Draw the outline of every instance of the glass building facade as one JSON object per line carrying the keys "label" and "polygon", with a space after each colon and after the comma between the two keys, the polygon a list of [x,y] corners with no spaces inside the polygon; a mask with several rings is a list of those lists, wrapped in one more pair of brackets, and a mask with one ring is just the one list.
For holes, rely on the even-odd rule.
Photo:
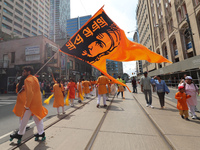
{"label": "glass building facade", "polygon": [[70,0],[50,0],[50,39],[54,41],[57,39],[62,39],[67,37],[66,30],[66,22],[70,17]]}
{"label": "glass building facade", "polygon": [[116,78],[120,75],[121,77],[123,75],[123,71],[122,62],[114,61],[110,60],[106,60],[106,66],[108,74],[114,77],[115,78]]}
{"label": "glass building facade", "polygon": [[71,19],[67,20],[67,26],[66,30],[68,35],[71,37],[86,23],[91,17],[91,15],[87,15],[89,16],[85,16]]}

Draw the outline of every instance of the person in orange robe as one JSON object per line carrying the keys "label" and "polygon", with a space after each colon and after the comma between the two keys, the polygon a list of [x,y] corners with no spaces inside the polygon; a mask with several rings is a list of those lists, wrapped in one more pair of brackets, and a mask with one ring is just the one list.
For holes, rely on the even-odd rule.
{"label": "person in orange robe", "polygon": [[186,94],[185,92],[185,88],[184,86],[180,86],[178,87],[179,91],[179,92],[176,93],[175,98],[176,100],[177,98],[177,108],[179,111],[179,113],[183,119],[186,118],[184,119],[189,120],[188,117],[189,116],[188,112],[188,108],[187,104],[186,99],[191,97],[191,96]]}
{"label": "person in orange robe", "polygon": [[19,83],[16,85],[16,93],[18,93],[16,103],[13,109],[14,114],[19,117],[19,126],[21,123],[21,119],[23,115],[25,107],[24,109],[24,107],[26,100],[26,93],[24,89],[24,80],[26,79],[23,75],[20,79]]}
{"label": "person in orange robe", "polygon": [[82,83],[80,78],[77,84],[78,94],[78,102],[81,103],[80,93],[81,95],[82,93]]}
{"label": "person in orange robe", "polygon": [[107,85],[109,84],[109,79],[105,76],[104,75],[102,72],[101,75],[97,80],[98,91],[98,95],[97,108],[99,108],[100,104],[100,100],[102,95],[103,97],[103,101],[104,107],[108,106],[106,104],[106,93],[108,93],[106,86]]}
{"label": "person in orange robe", "polygon": [[77,91],[77,86],[73,80],[74,79],[70,79],[70,81],[67,86],[67,90],[69,90],[69,96],[70,102],[72,104],[70,104],[72,108],[74,106],[75,92],[76,89]]}
{"label": "person in orange robe", "polygon": [[56,81],[53,87],[54,96],[54,100],[53,107],[57,108],[57,112],[58,116],[60,114],[59,111],[59,107],[62,107],[62,111],[63,115],[65,113],[64,110],[64,96],[65,98],[64,93],[64,89],[63,84],[60,83],[60,79],[57,79],[57,83]]}
{"label": "person in orange robe", "polygon": [[89,86],[91,86],[91,83],[88,81],[86,80],[82,82],[82,86],[84,87],[85,98],[89,98],[88,95],[90,92]]}
{"label": "person in orange robe", "polygon": [[25,108],[19,129],[20,130],[13,135],[10,135],[11,139],[16,138],[20,141],[22,137],[25,133],[26,126],[32,114],[35,123],[37,127],[38,133],[34,136],[39,137],[45,137],[45,134],[43,126],[43,118],[48,114],[48,110],[44,107],[42,105],[42,100],[41,96],[40,87],[38,79],[34,76],[33,75],[33,67],[29,66],[25,66],[27,67],[24,67],[23,73],[26,78],[24,82],[24,88],[26,95],[26,99],[25,104],[23,109]]}

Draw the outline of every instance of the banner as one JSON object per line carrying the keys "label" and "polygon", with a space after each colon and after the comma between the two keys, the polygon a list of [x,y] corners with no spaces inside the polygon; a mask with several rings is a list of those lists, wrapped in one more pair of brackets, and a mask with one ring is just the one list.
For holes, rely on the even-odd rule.
{"label": "banner", "polygon": [[108,74],[106,68],[106,59],[117,61],[123,61],[146,60],[152,63],[158,63],[165,62],[172,63],[162,56],[149,50],[149,49],[142,45],[128,40],[123,30],[120,29],[106,14],[102,8],[81,28],[60,50],[60,51],[66,54],[74,57],[86,62],[90,64],[106,75],[110,79],[116,83],[126,86],[126,85],[118,81]]}

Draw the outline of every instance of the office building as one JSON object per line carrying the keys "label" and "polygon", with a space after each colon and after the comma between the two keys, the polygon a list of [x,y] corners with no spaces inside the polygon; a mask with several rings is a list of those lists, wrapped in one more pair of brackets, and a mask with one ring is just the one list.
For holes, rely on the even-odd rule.
{"label": "office building", "polygon": [[122,78],[123,74],[123,67],[122,62],[114,61],[110,60],[106,60],[106,63],[107,73],[113,77],[116,78],[120,75]]}
{"label": "office building", "polygon": [[66,28],[66,22],[70,17],[70,0],[50,0],[50,36],[49,38],[53,41],[55,42],[57,40],[62,39],[67,37]]}
{"label": "office building", "polygon": [[10,37],[13,38],[23,38],[40,35],[44,35],[45,37],[49,37],[49,18],[50,20],[49,14],[50,4],[49,0],[0,0],[0,32],[0,41],[5,41],[9,39]]}
{"label": "office building", "polygon": [[91,15],[87,15],[89,16],[85,16],[69,19],[67,21],[67,34],[71,37],[86,23],[91,17]]}
{"label": "office building", "polygon": [[[138,28],[139,30],[144,28],[150,23],[139,23],[144,17],[142,12],[145,12],[145,7],[148,12],[151,26],[149,26],[149,30],[151,30],[152,34],[151,38],[153,41],[152,51],[153,51],[165,57],[174,63],[172,64],[166,63],[156,64],[156,67],[154,68],[149,67],[149,65],[145,66],[143,62],[143,71],[148,70],[144,68],[148,68],[149,74],[152,76],[162,74],[164,79],[174,78],[179,79],[185,74],[190,75],[199,82],[199,76],[200,72],[199,68],[200,64],[200,50],[197,48],[200,47],[200,25],[199,27],[200,19],[200,0],[139,0],[138,3],[137,14]],[[144,46],[144,40],[143,42],[142,37],[140,34],[140,41]]]}

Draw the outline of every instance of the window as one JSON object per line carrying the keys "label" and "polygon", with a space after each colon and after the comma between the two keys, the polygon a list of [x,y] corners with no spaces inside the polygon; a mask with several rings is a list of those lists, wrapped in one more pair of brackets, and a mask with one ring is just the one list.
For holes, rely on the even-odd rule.
{"label": "window", "polygon": [[37,23],[33,20],[32,19],[32,23],[37,26]]}
{"label": "window", "polygon": [[4,1],[4,4],[10,8],[13,9],[13,6],[10,4]]}
{"label": "window", "polygon": [[38,21],[42,24],[44,23],[40,20]]}
{"label": "window", "polygon": [[31,4],[31,1],[30,0],[26,0],[27,2]]}
{"label": "window", "polygon": [[11,52],[11,63],[15,63],[15,52]]}
{"label": "window", "polygon": [[32,16],[35,20],[39,20],[38,19],[36,16],[32,15]]}
{"label": "window", "polygon": [[38,30],[36,28],[32,26],[32,29],[36,31]]}
{"label": "window", "polygon": [[4,8],[3,11],[11,16],[13,16],[13,13]]}
{"label": "window", "polygon": [[30,27],[30,24],[25,21],[24,20],[24,24]]}
{"label": "window", "polygon": [[78,72],[79,68],[79,64],[77,63],[75,63],[75,70],[77,70]]}
{"label": "window", "polygon": [[6,28],[7,29],[11,30],[13,29],[9,26],[3,23],[2,22],[2,27]]}
{"label": "window", "polygon": [[36,0],[33,1],[37,4],[38,4],[38,1]]}
{"label": "window", "polygon": [[24,14],[22,12],[15,8],[15,11],[22,16]]}
{"label": "window", "polygon": [[26,3],[25,2],[25,6],[31,10],[31,7]]}
{"label": "window", "polygon": [[26,9],[25,8],[25,12],[30,15],[32,14]]}
{"label": "window", "polygon": [[22,3],[24,3],[24,0],[18,0]]}
{"label": "window", "polygon": [[70,69],[73,69],[73,61],[71,59],[69,62],[70,65]]}
{"label": "window", "polygon": [[31,18],[30,18],[25,15],[24,18],[30,21],[31,21]]}
{"label": "window", "polygon": [[14,25],[20,28],[22,28],[22,25],[18,24],[19,23],[14,22]]}
{"label": "window", "polygon": [[19,17],[15,15],[15,19],[16,19],[21,22],[22,22],[22,19]]}
{"label": "window", "polygon": [[44,33],[39,30],[39,32],[38,30],[39,34],[43,34]]}
{"label": "window", "polygon": [[37,15],[38,15],[37,10],[36,12],[33,8],[33,12]]}
{"label": "window", "polygon": [[12,20],[10,19],[5,16],[3,16],[3,19],[11,23],[12,23]]}
{"label": "window", "polygon": [[16,2],[16,4],[19,8],[23,9],[23,6]]}
{"label": "window", "polygon": [[14,29],[14,32],[20,35],[22,35],[22,32],[18,31],[19,30]]}
{"label": "window", "polygon": [[24,27],[24,31],[28,32],[29,34],[30,32],[30,30]]}
{"label": "window", "polygon": [[39,24],[39,28],[43,30],[43,26],[42,28]]}
{"label": "window", "polygon": [[32,33],[33,36],[37,36],[37,34],[33,32]]}
{"label": "window", "polygon": [[25,38],[30,37],[26,34],[23,34],[23,35]]}

